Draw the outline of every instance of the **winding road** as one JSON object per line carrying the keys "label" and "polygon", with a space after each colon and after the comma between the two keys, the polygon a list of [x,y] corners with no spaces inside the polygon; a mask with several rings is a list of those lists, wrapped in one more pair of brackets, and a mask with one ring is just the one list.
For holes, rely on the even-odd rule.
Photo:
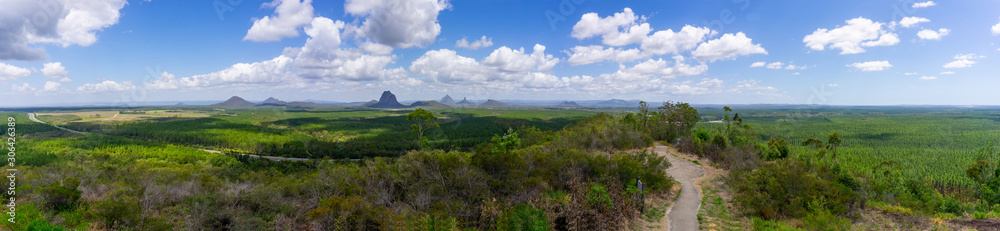
{"label": "winding road", "polygon": [[[83,132],[70,129],[50,124],[48,124],[56,128],[73,133],[80,134],[88,134],[85,132]],[[35,113],[28,113],[28,115],[29,119],[33,121],[38,123],[47,124],[46,122],[41,121],[36,118],[35,117]]]}
{"label": "winding road", "polygon": [[656,142],[654,151],[659,154],[667,157],[672,166],[666,170],[668,174],[681,183],[681,193],[667,215],[669,229],[678,231],[699,230],[699,222],[697,218],[697,214],[701,204],[701,196],[699,191],[692,179],[701,177],[705,175],[705,170],[699,165],[677,157],[668,152],[668,147]]}

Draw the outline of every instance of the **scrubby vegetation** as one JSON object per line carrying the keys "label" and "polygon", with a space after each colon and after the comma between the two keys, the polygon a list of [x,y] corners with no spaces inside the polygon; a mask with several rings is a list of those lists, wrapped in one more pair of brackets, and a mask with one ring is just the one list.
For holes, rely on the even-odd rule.
{"label": "scrubby vegetation", "polygon": [[[675,182],[664,173],[670,164],[664,157],[643,150],[652,144],[652,136],[621,116],[599,113],[560,130],[531,127],[529,122],[509,127],[467,150],[455,149],[448,150],[431,148],[410,151],[396,158],[370,158],[359,161],[323,161],[279,162],[233,154],[212,153],[130,133],[128,126],[195,123],[229,123],[226,131],[245,132],[247,127],[213,117],[203,119],[115,125],[90,131],[109,131],[109,134],[93,133],[79,135],[51,129],[28,130],[18,147],[26,160],[22,164],[23,182],[18,191],[18,223],[1,225],[5,230],[76,230],[94,229],[117,230],[296,230],[317,228],[323,230],[447,230],[462,229],[485,230],[592,230],[627,229],[633,220],[639,219],[635,179],[640,179],[647,184],[645,193],[663,193]],[[288,135],[279,128],[265,128],[263,140]],[[183,127],[171,127],[172,131],[149,132],[153,134],[184,133]],[[35,127],[31,122],[23,122],[23,127]],[[432,138],[436,127],[426,131]],[[441,123],[442,130],[450,123]]]}

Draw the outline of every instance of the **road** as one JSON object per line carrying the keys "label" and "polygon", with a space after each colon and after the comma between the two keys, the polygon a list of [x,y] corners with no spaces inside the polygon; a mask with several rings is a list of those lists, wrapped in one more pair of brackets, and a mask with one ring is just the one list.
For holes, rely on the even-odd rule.
{"label": "road", "polygon": [[[85,132],[83,132],[70,129],[54,125],[48,124],[59,129],[73,133],[80,134],[88,134]],[[38,123],[47,124],[46,122],[41,121],[36,118],[35,117],[35,113],[28,113],[28,115],[29,119],[33,121]]]}
{"label": "road", "polygon": [[699,189],[695,186],[693,179],[701,177],[705,175],[705,170],[701,166],[680,158],[676,157],[668,152],[668,147],[656,142],[654,151],[659,154],[667,157],[672,166],[666,170],[668,174],[681,183],[681,193],[667,215],[669,229],[677,231],[699,230],[699,223],[697,216],[701,203],[701,197]]}

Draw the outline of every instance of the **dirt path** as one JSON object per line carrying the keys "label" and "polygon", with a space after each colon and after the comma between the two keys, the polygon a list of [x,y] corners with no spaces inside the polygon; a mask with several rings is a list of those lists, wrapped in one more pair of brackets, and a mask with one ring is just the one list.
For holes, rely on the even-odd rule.
{"label": "dirt path", "polygon": [[701,205],[701,196],[700,191],[693,181],[705,175],[705,170],[701,166],[680,158],[676,157],[668,152],[668,147],[656,142],[654,151],[659,154],[666,156],[672,165],[666,172],[681,183],[681,194],[667,213],[667,219],[669,229],[678,231],[695,230],[699,230],[699,223],[697,217],[698,211]]}
{"label": "dirt path", "polygon": [[[86,132],[82,132],[66,128],[63,127],[50,124],[48,125],[50,125],[56,128],[73,133],[80,134],[86,134]],[[47,124],[46,122],[41,121],[36,118],[35,117],[35,113],[28,113],[28,115],[29,119],[35,122],[43,124]]]}

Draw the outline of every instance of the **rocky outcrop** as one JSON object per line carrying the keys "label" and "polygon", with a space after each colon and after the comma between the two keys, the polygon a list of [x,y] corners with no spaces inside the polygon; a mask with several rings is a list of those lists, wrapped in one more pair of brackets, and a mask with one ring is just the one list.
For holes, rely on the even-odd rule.
{"label": "rocky outcrop", "polygon": [[454,104],[456,103],[449,95],[445,95],[440,101],[440,103],[445,104]]}
{"label": "rocky outcrop", "polygon": [[367,107],[376,108],[402,108],[407,107],[401,104],[397,101],[396,96],[389,91],[384,91],[381,96],[377,103],[373,104]]}

